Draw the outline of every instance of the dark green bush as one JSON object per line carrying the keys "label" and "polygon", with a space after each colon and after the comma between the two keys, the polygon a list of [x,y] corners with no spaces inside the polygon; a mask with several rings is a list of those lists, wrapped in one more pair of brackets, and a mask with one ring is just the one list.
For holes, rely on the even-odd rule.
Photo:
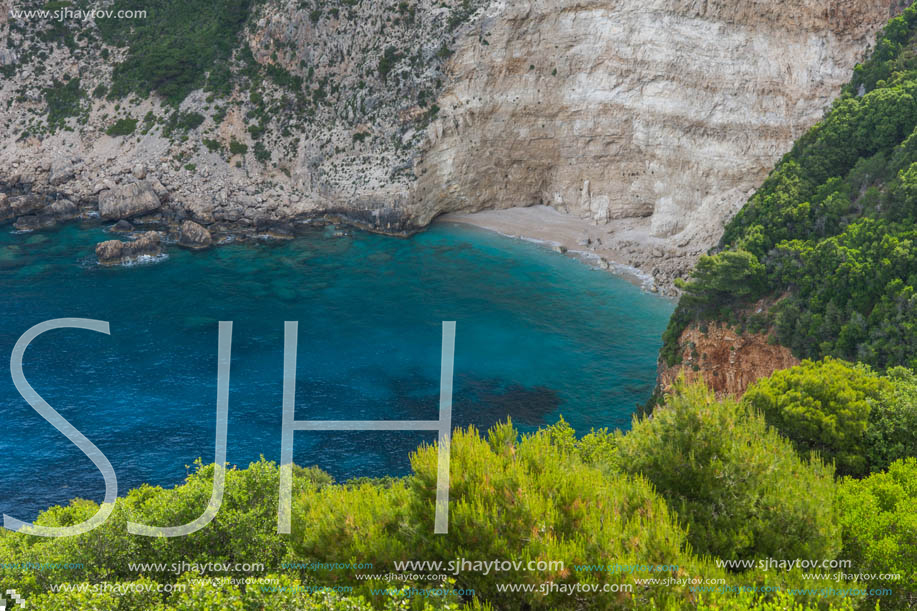
{"label": "dark green bush", "polygon": [[703,385],[678,382],[663,406],[656,408],[651,417],[635,420],[631,431],[617,440],[619,466],[628,473],[645,476],[686,523],[692,548],[727,559],[790,558],[833,558],[839,547],[839,532],[832,506],[835,490],[832,469],[818,460],[801,460],[789,442],[767,427],[763,417],[730,398],[720,401]]}
{"label": "dark green bush", "polygon": [[132,118],[127,118],[125,119],[120,119],[113,124],[106,130],[106,134],[110,136],[125,136],[133,134],[136,128],[138,121]]}
{"label": "dark green bush", "polygon": [[271,153],[261,141],[255,143],[253,151],[254,156],[257,161],[264,163],[271,159]]}
{"label": "dark green bush", "polygon": [[51,87],[44,89],[44,97],[48,107],[47,121],[49,129],[53,132],[65,126],[68,118],[78,115],[81,109],[81,102],[85,96],[80,87],[80,79],[72,79],[66,82],[54,80]]}
{"label": "dark green bush", "polygon": [[870,471],[875,472],[885,469],[893,462],[900,459],[917,456],[917,375],[914,371],[900,367],[887,371],[887,378],[889,385],[883,388],[879,407],[871,412],[866,441],[866,457],[869,463]]}
{"label": "dark green bush", "polygon": [[864,366],[855,367],[845,362],[828,358],[820,362],[805,361],[797,367],[777,372],[751,386],[745,394],[744,402],[764,415],[767,422],[792,441],[797,450],[804,454],[816,451],[826,462],[835,462],[837,474],[862,476],[869,472],[869,461],[867,455],[867,433],[872,412],[881,409],[882,394],[891,391],[891,384]]}
{"label": "dark green bush", "polygon": [[232,155],[245,155],[248,151],[248,146],[245,144],[237,140],[233,137],[230,141],[229,146],[229,150]]}

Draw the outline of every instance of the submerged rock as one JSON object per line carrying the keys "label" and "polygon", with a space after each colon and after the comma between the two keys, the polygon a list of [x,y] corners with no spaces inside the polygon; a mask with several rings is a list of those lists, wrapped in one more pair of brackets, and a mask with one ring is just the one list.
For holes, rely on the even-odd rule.
{"label": "submerged rock", "polygon": [[152,213],[159,210],[161,206],[161,200],[150,183],[145,181],[139,181],[101,192],[99,196],[99,213],[102,219],[108,220],[132,218]]}
{"label": "submerged rock", "polygon": [[186,219],[182,225],[179,240],[180,245],[188,248],[197,249],[209,248],[213,243],[210,231],[199,224]]}
{"label": "submerged rock", "polygon": [[120,220],[111,227],[110,230],[111,232],[120,233],[129,233],[135,230],[134,229],[133,225],[129,222],[125,220]]}
{"label": "submerged rock", "polygon": [[33,214],[39,211],[43,206],[42,200],[34,194],[0,198],[0,222],[5,222],[13,219],[17,217]]}
{"label": "submerged rock", "polygon": [[144,257],[154,257],[162,254],[160,232],[152,231],[141,234],[135,241],[126,242],[118,240],[111,240],[100,243],[96,246],[96,255],[101,265],[117,265],[132,262]]}

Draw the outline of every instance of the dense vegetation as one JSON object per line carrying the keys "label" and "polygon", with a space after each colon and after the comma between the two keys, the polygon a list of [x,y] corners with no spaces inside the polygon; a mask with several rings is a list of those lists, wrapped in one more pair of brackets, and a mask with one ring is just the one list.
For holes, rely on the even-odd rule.
{"label": "dense vegetation", "polygon": [[114,68],[109,95],[115,98],[134,92],[144,96],[155,92],[173,104],[179,103],[193,90],[203,86],[208,73],[223,71],[238,43],[238,35],[248,17],[251,0],[185,0],[181,1],[117,0],[110,8],[116,11],[147,11],[147,18],[138,20],[122,19],[100,20],[98,25],[103,39],[107,44],[128,47],[128,52],[124,61]]}
{"label": "dense vegetation", "polygon": [[839,547],[839,534],[832,508],[834,489],[833,471],[816,458],[809,461],[801,459],[788,441],[767,427],[763,417],[732,399],[716,400],[712,392],[699,385],[677,391],[669,400],[665,408],[634,424],[633,430],[618,441],[619,463],[625,472],[645,475],[687,525],[693,550],[726,559],[791,558],[834,557]]}
{"label": "dense vegetation", "polygon": [[882,377],[863,364],[855,366],[829,358],[817,363],[807,361],[792,369],[778,372],[752,386],[744,396],[744,402],[764,414],[768,423],[790,439],[801,454],[817,453],[826,460],[835,462],[838,474],[860,476],[885,469],[896,459],[917,455],[917,378],[912,370],[896,367]]}
{"label": "dense vegetation", "polygon": [[[672,365],[679,361],[678,337],[690,321],[726,320],[741,328],[774,329],[776,340],[802,358],[816,359],[827,356],[862,362],[881,369],[896,365],[917,366],[917,182],[917,7],[911,6],[887,25],[870,60],[857,67],[853,78],[825,118],[797,142],[754,196],[727,227],[718,252],[702,259],[691,281],[682,285],[686,293],[667,331],[663,356]],[[758,299],[768,306],[765,314],[756,312]]]}
{"label": "dense vegetation", "polygon": [[[917,464],[910,458],[864,480],[835,480],[830,465],[795,453],[790,442],[765,426],[763,417],[746,404],[716,398],[702,386],[679,383],[651,419],[637,420],[629,434],[595,431],[579,439],[565,422],[522,436],[508,423],[497,425],[483,436],[473,429],[456,431],[452,442],[450,524],[449,535],[433,535],[437,463],[436,447],[422,446],[411,458],[413,474],[402,479],[360,480],[337,485],[320,469],[294,469],[293,534],[281,536],[275,532],[279,477],[277,465],[262,460],[241,471],[229,470],[223,507],[210,525],[185,538],[147,538],[126,534],[126,520],[158,525],[183,524],[200,515],[210,496],[214,467],[197,465],[185,484],[170,491],[146,485],[119,499],[112,517],[103,526],[75,538],[51,539],[0,531],[0,588],[16,588],[38,609],[480,609],[875,609],[902,609],[916,596],[913,505],[917,491]],[[894,596],[818,595],[812,589],[855,587],[844,578],[804,578],[800,569],[719,568],[714,561],[770,558],[853,559],[852,572],[902,573],[903,582],[869,582],[870,587],[892,587]],[[438,571],[403,582],[387,581],[399,560],[451,561],[522,560],[523,567],[485,573],[479,570]],[[79,522],[96,511],[97,504],[81,500],[43,512],[38,523],[59,526]],[[608,586],[612,593],[544,594],[537,589],[546,582],[569,587]],[[200,569],[204,563],[263,563],[263,569],[247,573]],[[698,591],[694,581],[727,585],[734,590]],[[364,563],[364,567],[310,568],[309,563]],[[634,571],[595,570],[596,565],[645,565]],[[159,563],[180,569],[136,570],[130,563]],[[501,592],[503,583],[535,586],[532,592]],[[15,569],[15,563],[46,563],[43,571]],[[563,561],[561,565],[526,568],[529,561]],[[649,578],[672,580],[667,587],[640,584]],[[660,571],[646,571],[646,565],[664,565]]]}
{"label": "dense vegetation", "polygon": [[892,595],[883,601],[884,608],[913,608],[917,601],[917,514],[913,511],[917,503],[917,460],[909,458],[892,464],[887,472],[876,474],[862,480],[847,479],[839,488],[838,506],[841,524],[845,532],[844,548],[841,555],[851,560],[863,573],[899,573],[903,579]]}

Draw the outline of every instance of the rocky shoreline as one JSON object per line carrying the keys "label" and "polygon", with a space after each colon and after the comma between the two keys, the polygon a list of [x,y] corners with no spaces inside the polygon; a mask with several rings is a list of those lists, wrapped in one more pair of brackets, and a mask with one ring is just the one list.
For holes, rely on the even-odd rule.
{"label": "rocky shoreline", "polygon": [[276,206],[254,188],[243,188],[234,193],[234,199],[219,206],[209,206],[193,199],[178,200],[160,177],[148,172],[144,165],[138,164],[115,173],[113,178],[105,178],[89,186],[89,181],[78,179],[79,161],[67,163],[51,163],[30,173],[26,180],[20,173],[0,178],[0,225],[9,224],[16,230],[27,231],[50,229],[63,223],[96,219],[103,222],[114,222],[111,232],[126,234],[126,240],[110,240],[99,244],[96,253],[101,264],[129,263],[143,257],[154,257],[161,254],[160,241],[167,240],[185,248],[199,250],[238,240],[259,238],[290,239],[296,236],[301,227],[341,223],[377,233],[405,237],[424,229],[395,213],[381,214],[378,208],[374,211],[336,207],[309,206],[296,209]]}
{"label": "rocky shoreline", "polygon": [[[391,210],[387,216],[380,215],[378,206],[374,211],[340,207],[311,207],[295,211],[281,208],[251,206],[254,195],[215,209],[188,201],[178,201],[160,178],[151,174],[139,163],[89,187],[87,181],[75,180],[73,165],[48,164],[45,177],[32,175],[32,183],[18,175],[0,181],[0,224],[10,224],[18,231],[46,230],[67,222],[96,219],[102,222],[113,222],[111,232],[124,234],[124,238],[100,242],[95,254],[102,265],[128,264],[161,256],[163,241],[196,251],[243,239],[292,239],[304,227],[340,224],[376,233],[406,238],[426,228]],[[543,205],[467,214],[445,214],[436,221],[469,224],[513,237],[542,242],[561,252],[568,253],[591,265],[629,279],[647,291],[670,297],[679,296],[673,280],[688,274],[700,252],[690,252],[649,236],[646,228],[620,221],[599,225]],[[62,185],[78,187],[72,192],[57,189]]]}
{"label": "rocky shoreline", "polygon": [[[129,264],[162,256],[162,243],[169,242],[195,251],[247,239],[293,239],[303,228],[340,224],[372,232],[406,238],[424,229],[407,219],[391,218],[381,227],[379,215],[334,207],[326,209],[314,208],[293,214],[267,213],[251,216],[241,213],[229,217],[176,201],[158,178],[150,176],[142,166],[134,166],[120,183],[105,179],[95,188],[74,194],[53,189],[62,169],[49,166],[46,187],[23,181],[18,177],[0,181],[0,224],[11,224],[16,231],[31,231],[49,229],[64,223],[79,221],[114,222],[109,231],[124,237],[98,243],[96,253],[99,263],[105,265]],[[436,221],[473,225],[509,236],[545,243],[559,252],[571,254],[589,264],[630,280],[647,291],[670,297],[679,295],[673,281],[690,270],[698,253],[673,253],[664,259],[670,263],[660,270],[660,252],[651,252],[667,246],[649,243],[642,237],[626,231],[618,224],[592,226],[586,221],[544,206],[534,206],[464,215],[446,214]],[[621,239],[626,234],[633,239]]]}

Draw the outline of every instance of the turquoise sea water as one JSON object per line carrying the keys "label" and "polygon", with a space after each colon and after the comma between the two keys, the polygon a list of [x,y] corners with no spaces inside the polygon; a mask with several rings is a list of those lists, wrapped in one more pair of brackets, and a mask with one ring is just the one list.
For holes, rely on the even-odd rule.
{"label": "turquoise sea water", "polygon": [[[647,399],[654,381],[656,356],[672,303],[644,293],[630,283],[538,246],[476,229],[442,225],[407,240],[360,233],[337,239],[318,229],[293,241],[234,244],[199,253],[170,247],[163,262],[106,269],[95,264],[94,244],[112,237],[99,227],[71,227],[31,235],[0,231],[0,356],[6,364],[18,337],[35,324],[54,318],[77,317],[109,321],[111,336],[80,330],[56,330],[38,337],[25,352],[24,373],[34,389],[103,451],[117,471],[120,493],[145,482],[169,487],[181,482],[194,458],[213,461],[218,320],[234,320],[229,412],[228,461],[243,467],[261,455],[277,461],[280,452],[283,338],[284,320],[300,321],[296,419],[437,419],[442,320],[456,320],[454,425],[486,427],[509,416],[524,430],[565,418],[582,434],[592,427],[628,427],[635,405]],[[102,475],[76,447],[42,419],[16,392],[5,364],[0,378],[0,512],[31,520],[39,510],[77,496],[102,500]],[[435,440],[432,432],[297,432],[293,460],[302,465],[318,465],[339,478],[408,473],[408,453],[422,442]]]}

